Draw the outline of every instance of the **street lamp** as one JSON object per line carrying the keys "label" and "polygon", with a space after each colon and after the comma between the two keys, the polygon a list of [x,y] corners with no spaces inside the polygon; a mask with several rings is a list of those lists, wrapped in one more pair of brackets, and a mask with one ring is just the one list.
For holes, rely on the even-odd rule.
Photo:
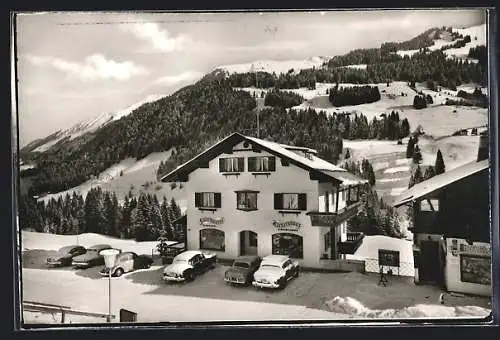
{"label": "street lamp", "polygon": [[105,263],[106,268],[108,268],[108,279],[109,283],[108,294],[108,305],[109,309],[108,313],[107,322],[110,323],[112,314],[111,313],[111,281],[112,269],[115,265],[116,257],[120,252],[119,250],[115,249],[105,249],[100,252],[100,256],[101,255],[104,257]]}

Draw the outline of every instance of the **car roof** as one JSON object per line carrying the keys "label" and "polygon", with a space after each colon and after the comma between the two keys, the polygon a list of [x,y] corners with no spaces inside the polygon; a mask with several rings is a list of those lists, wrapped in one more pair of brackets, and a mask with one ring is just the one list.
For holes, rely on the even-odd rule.
{"label": "car roof", "polygon": [[197,250],[188,250],[179,254],[174,258],[182,260],[187,260],[191,258],[195,255],[200,254],[202,254],[202,252]]}
{"label": "car roof", "polygon": [[262,259],[262,263],[283,264],[281,263],[285,262],[285,261],[290,259],[289,256],[283,255],[268,255]]}
{"label": "car roof", "polygon": [[128,251],[126,252],[124,252],[117,254],[117,257],[121,257],[126,255],[135,254],[134,252]]}
{"label": "car roof", "polygon": [[81,247],[83,246],[75,245],[69,245],[67,246],[62,247],[58,250],[61,251],[68,251],[75,248]]}
{"label": "car roof", "polygon": [[234,262],[243,262],[250,263],[257,259],[259,257],[257,256],[250,255],[246,255],[244,256],[240,256],[235,259]]}
{"label": "car roof", "polygon": [[102,250],[110,248],[113,248],[110,245],[106,244],[98,244],[96,245],[91,246],[87,249],[95,249]]}

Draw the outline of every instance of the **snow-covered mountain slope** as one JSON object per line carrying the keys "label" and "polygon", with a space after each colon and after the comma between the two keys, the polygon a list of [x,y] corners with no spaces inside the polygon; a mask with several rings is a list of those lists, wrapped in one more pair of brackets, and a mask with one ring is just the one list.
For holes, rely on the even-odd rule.
{"label": "snow-covered mountain slope", "polygon": [[296,72],[302,69],[307,69],[315,67],[317,68],[322,67],[323,63],[327,62],[331,58],[324,56],[318,56],[302,60],[286,60],[282,61],[266,60],[260,60],[249,63],[237,64],[223,65],[216,68],[228,72],[229,74],[236,73],[256,72],[259,71],[271,73],[275,72],[276,74],[285,73],[292,69]]}
{"label": "snow-covered mountain slope", "polygon": [[66,130],[54,134],[52,138],[36,148],[34,151],[39,152],[44,152],[63,139],[67,139],[71,140],[90,132],[93,132],[107,124],[128,115],[143,104],[155,101],[165,96],[165,95],[156,95],[150,95],[143,100],[133,104],[122,110],[110,113],[105,113],[81,122]]}
{"label": "snow-covered mountain slope", "polygon": [[[468,34],[472,40],[462,48],[451,48],[443,51],[449,58],[453,58],[467,60],[470,62],[478,62],[474,59],[468,58],[469,49],[481,45],[486,45],[486,24],[480,24],[482,25],[473,26],[466,28],[452,28],[452,32],[460,34],[465,38]],[[444,45],[450,45],[456,43],[463,38],[453,40],[449,32],[442,32],[439,39],[434,39],[434,45],[430,46],[428,50],[432,51],[441,49]],[[410,56],[419,51],[417,50],[401,50],[396,53],[403,56],[407,55]]]}

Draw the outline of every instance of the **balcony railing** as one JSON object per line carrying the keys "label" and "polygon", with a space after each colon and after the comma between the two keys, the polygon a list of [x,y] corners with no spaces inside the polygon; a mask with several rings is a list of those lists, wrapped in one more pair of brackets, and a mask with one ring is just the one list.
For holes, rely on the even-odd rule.
{"label": "balcony railing", "polygon": [[312,226],[325,227],[334,227],[339,224],[349,219],[357,214],[361,203],[357,202],[347,206],[336,213],[329,212],[325,212],[311,211],[306,214],[310,216]]}
{"label": "balcony railing", "polygon": [[341,242],[337,245],[339,245],[339,253],[344,254],[351,254],[351,255],[355,253],[362,243],[364,236],[364,234],[360,232],[348,232],[347,235],[347,239],[345,242]]}

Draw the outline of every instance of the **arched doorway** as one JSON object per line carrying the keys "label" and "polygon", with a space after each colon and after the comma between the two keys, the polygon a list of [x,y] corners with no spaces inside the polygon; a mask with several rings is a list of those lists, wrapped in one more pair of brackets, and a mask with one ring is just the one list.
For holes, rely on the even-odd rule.
{"label": "arched doorway", "polygon": [[257,255],[258,253],[258,240],[257,233],[254,232],[249,230],[244,230],[239,233],[240,235],[240,255]]}
{"label": "arched doorway", "polygon": [[289,233],[278,233],[272,235],[272,254],[279,255],[287,255],[293,258],[299,259],[303,259],[303,240],[302,236]]}

